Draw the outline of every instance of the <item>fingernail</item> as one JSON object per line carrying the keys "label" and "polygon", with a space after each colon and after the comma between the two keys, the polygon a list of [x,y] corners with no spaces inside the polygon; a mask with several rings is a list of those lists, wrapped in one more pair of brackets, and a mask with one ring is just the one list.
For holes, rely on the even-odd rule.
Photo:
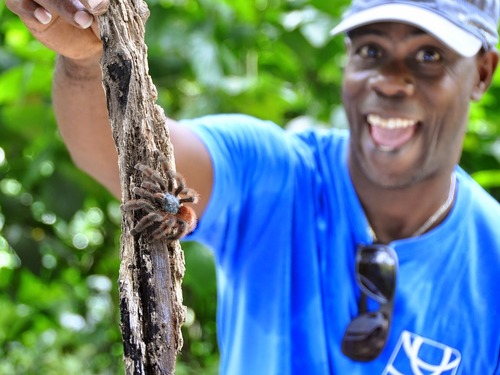
{"label": "fingernail", "polygon": [[48,11],[41,7],[38,7],[34,12],[34,16],[41,24],[46,25],[50,23],[52,19],[52,16]]}
{"label": "fingernail", "polygon": [[74,20],[78,25],[84,29],[88,28],[92,25],[93,21],[93,16],[88,13],[84,11],[77,11],[74,16]]}
{"label": "fingernail", "polygon": [[102,0],[88,0],[88,4],[91,10],[95,10],[99,8],[102,4]]}

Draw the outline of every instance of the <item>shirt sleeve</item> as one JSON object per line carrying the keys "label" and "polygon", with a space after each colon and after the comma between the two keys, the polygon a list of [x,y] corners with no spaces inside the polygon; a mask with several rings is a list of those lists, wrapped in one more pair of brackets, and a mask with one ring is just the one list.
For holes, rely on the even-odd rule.
{"label": "shirt sleeve", "polygon": [[[293,159],[290,136],[281,128],[272,122],[259,120],[246,115],[214,115],[181,122],[190,127],[202,139],[209,152],[214,170],[214,180],[211,196],[203,216],[200,220],[196,229],[187,239],[199,241],[213,250],[216,256],[224,256],[238,248],[242,240],[247,244],[258,241],[259,231],[264,230],[263,225],[276,215],[276,210],[287,196],[291,194],[293,179]],[[281,214],[286,214],[286,207],[282,207]]]}

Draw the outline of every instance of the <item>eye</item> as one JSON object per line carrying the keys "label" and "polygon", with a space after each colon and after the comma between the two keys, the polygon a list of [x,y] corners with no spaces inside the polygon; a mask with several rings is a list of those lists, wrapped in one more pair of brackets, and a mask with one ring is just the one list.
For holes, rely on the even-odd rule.
{"label": "eye", "polygon": [[424,49],[417,52],[416,57],[415,57],[418,62],[425,63],[433,63],[438,62],[442,60],[442,56],[440,52],[436,50],[430,49]]}
{"label": "eye", "polygon": [[380,48],[374,45],[370,44],[369,45],[365,45],[359,48],[357,52],[360,57],[368,59],[374,59],[379,58],[382,56],[382,52]]}

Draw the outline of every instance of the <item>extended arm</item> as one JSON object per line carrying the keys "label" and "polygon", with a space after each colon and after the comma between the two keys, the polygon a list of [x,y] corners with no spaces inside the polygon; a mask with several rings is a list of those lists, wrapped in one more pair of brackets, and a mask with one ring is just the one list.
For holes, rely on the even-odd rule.
{"label": "extended arm", "polygon": [[[83,6],[76,1],[66,0],[60,2],[23,0],[7,0],[6,5],[20,17],[36,38],[59,54],[55,69],[53,89],[53,101],[57,122],[62,136],[76,164],[100,182],[118,197],[120,193],[116,150],[111,134],[102,82],[99,62],[102,48],[98,38],[95,22],[90,26],[92,18]],[[193,132],[172,120],[168,120],[171,140],[174,147],[177,169],[185,178],[189,186],[196,190],[200,196],[199,202],[195,207],[197,214],[201,216],[211,192],[212,180],[212,169],[209,156],[203,144]],[[99,4],[99,10],[105,9],[105,4]],[[89,22],[85,15],[91,17]]]}

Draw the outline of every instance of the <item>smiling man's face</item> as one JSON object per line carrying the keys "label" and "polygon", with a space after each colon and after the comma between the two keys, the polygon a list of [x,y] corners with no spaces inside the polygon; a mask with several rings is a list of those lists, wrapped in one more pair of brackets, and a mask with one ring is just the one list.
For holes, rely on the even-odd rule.
{"label": "smiling man's face", "polygon": [[359,171],[375,184],[387,187],[403,187],[442,171],[450,171],[460,157],[468,116],[470,100],[479,98],[484,90],[481,80],[477,57],[466,58],[459,55],[435,38],[415,27],[400,23],[379,23],[362,27],[350,32],[347,40],[348,58],[344,74],[343,95],[344,105],[350,125],[351,135],[349,160],[351,171]]}

